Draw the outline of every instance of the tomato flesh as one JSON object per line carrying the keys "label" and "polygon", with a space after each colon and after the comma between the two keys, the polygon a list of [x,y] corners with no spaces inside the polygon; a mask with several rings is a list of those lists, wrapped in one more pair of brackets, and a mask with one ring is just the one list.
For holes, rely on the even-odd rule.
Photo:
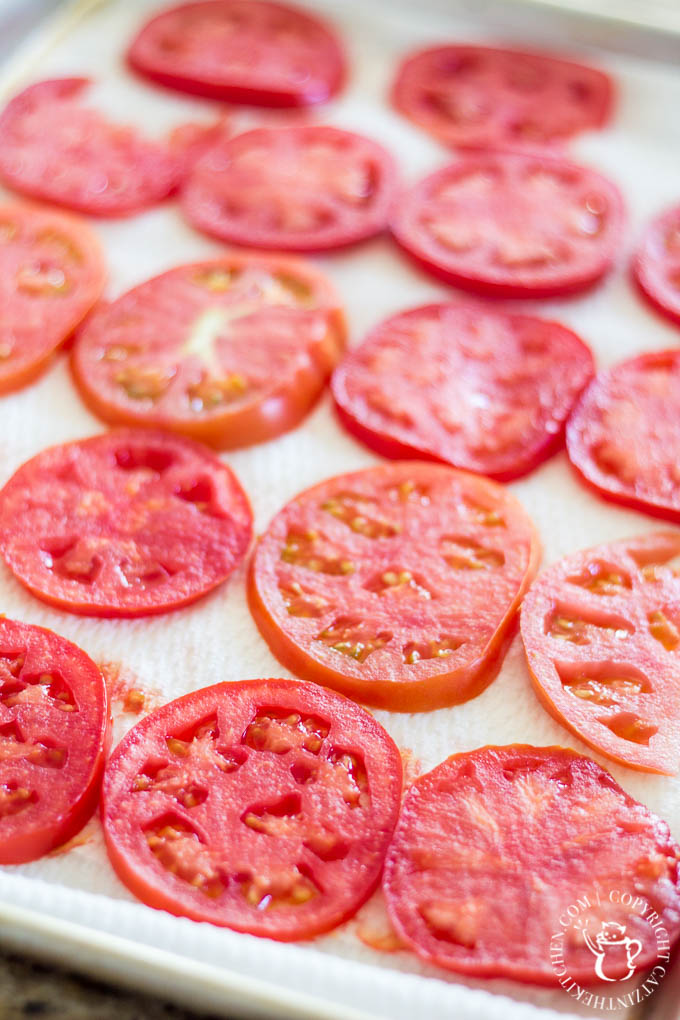
{"label": "tomato flesh", "polygon": [[135,38],[128,52],[128,62],[139,73],[166,87],[229,102],[276,107],[298,107],[324,102],[340,88],[344,75],[344,57],[338,41],[331,29],[320,20],[296,8],[262,0],[209,0],[170,8],[146,23]]}
{"label": "tomato flesh", "polygon": [[91,82],[83,77],[41,81],[30,86],[10,101],[0,116],[0,179],[7,187],[36,199],[95,216],[112,217],[127,215],[165,199],[179,185],[183,164],[165,145],[142,138],[133,128],[110,123],[96,110],[80,105],[80,95]]}
{"label": "tomato flesh", "polygon": [[[390,915],[399,935],[423,959],[455,972],[481,977],[501,977],[529,983],[557,985],[560,978],[551,964],[552,941],[569,906],[588,898],[582,921],[594,934],[602,924],[625,924],[628,936],[642,942],[634,967],[638,971],[658,962],[659,949],[652,921],[624,904],[639,897],[655,912],[672,945],[680,934],[680,847],[672,840],[667,824],[625,793],[608,773],[594,762],[568,749],[518,746],[490,747],[455,755],[415,782],[405,798],[402,814],[386,859],[383,885]],[[592,950],[569,932],[558,944],[571,980],[590,986],[598,982]],[[607,966],[612,979],[626,977],[628,962],[612,954]]]}
{"label": "tomato flesh", "polygon": [[38,598],[70,612],[109,617],[160,613],[188,604],[222,583],[244,556],[252,535],[252,514],[246,497],[231,470],[205,448],[186,439],[147,431],[121,430],[46,449],[22,465],[0,491],[0,550],[11,572]]}
{"label": "tomato flesh", "polygon": [[296,251],[317,251],[345,246],[373,236],[386,227],[396,179],[395,165],[386,150],[370,139],[332,127],[307,125],[258,128],[225,140],[210,148],[195,164],[181,192],[182,208],[189,222],[198,229],[227,242],[260,248]]}
{"label": "tomato flesh", "polygon": [[680,767],[680,667],[676,658],[680,644],[680,577],[672,562],[680,553],[680,534],[657,532],[643,537],[603,545],[565,557],[542,573],[524,598],[521,615],[521,629],[530,670],[537,694],[552,715],[589,745],[619,763],[647,771],[675,774]]}
{"label": "tomato flesh", "polygon": [[73,332],[101,295],[106,275],[103,256],[97,240],[85,225],[68,216],[19,204],[0,204],[0,300],[2,308],[2,321],[0,325],[0,394],[17,389],[32,381],[46,369],[56,350]]}
{"label": "tomato flesh", "polygon": [[103,790],[102,817],[109,856],[120,878],[143,902],[176,914],[279,940],[304,939],[328,930],[350,917],[375,889],[399,810],[402,775],[400,753],[386,732],[367,712],[342,697],[314,686],[276,679],[217,684],[185,696],[148,715],[128,733],[108,762]]}
{"label": "tomato flesh", "polygon": [[300,677],[338,689],[359,701],[398,711],[423,710],[462,702],[479,693],[495,677],[511,639],[518,604],[536,569],[540,548],[532,523],[518,502],[498,484],[439,465],[403,462],[334,477],[296,496],[274,519],[259,542],[249,568],[249,601],[257,625],[279,660]]}
{"label": "tomato flesh", "polygon": [[102,675],[90,658],[72,643],[46,629],[0,618],[0,864],[15,864],[36,859],[77,834],[96,807],[109,735],[109,718],[106,687]]}
{"label": "tomato flesh", "polygon": [[[558,449],[563,438],[565,422],[576,399],[593,374],[593,354],[574,333],[559,324],[524,315],[517,315],[460,302],[419,307],[389,318],[374,329],[360,346],[352,349],[334,373],[331,386],[340,419],[352,433],[383,456],[432,458],[503,481],[522,476]],[[563,373],[566,362],[571,367],[568,374]]]}
{"label": "tomato flesh", "polygon": [[580,477],[604,498],[653,515],[676,521],[680,521],[680,477],[678,473],[677,420],[680,409],[680,351],[671,350],[644,354],[599,373],[584,392],[567,425],[567,450],[571,463]]}
{"label": "tomato flesh", "polygon": [[595,69],[547,55],[479,46],[453,44],[424,50],[407,57],[400,67],[392,92],[393,103],[400,112],[444,143],[451,146],[528,148],[533,149],[562,142],[580,131],[602,127],[609,117],[612,104],[612,85],[608,76]]}
{"label": "tomato flesh", "polygon": [[680,206],[676,206],[654,219],[647,229],[633,263],[634,276],[643,293],[656,309],[676,323],[680,323]]}
{"label": "tomato flesh", "polygon": [[72,356],[73,376],[86,403],[101,419],[114,424],[144,425],[176,431],[221,449],[243,446],[269,439],[297,425],[316,401],[345,344],[345,325],[338,298],[328,281],[307,264],[283,258],[235,255],[214,261],[181,266],[137,286],[93,316],[77,339]]}
{"label": "tomato flesh", "polygon": [[623,201],[617,187],[593,170],[558,158],[510,153],[480,153],[467,155],[428,176],[407,192],[396,208],[391,225],[396,242],[421,266],[437,277],[462,288],[497,297],[548,297],[577,292],[595,284],[610,268],[620,245],[624,216]]}

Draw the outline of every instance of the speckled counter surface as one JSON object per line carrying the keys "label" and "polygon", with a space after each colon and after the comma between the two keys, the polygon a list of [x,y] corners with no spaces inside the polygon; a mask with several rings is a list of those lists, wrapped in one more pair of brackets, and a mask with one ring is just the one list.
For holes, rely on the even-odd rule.
{"label": "speckled counter surface", "polygon": [[14,955],[0,954],[0,1020],[21,1020],[32,1017],[48,1020],[208,1020],[202,1016],[140,995],[130,994],[105,985],[23,960]]}

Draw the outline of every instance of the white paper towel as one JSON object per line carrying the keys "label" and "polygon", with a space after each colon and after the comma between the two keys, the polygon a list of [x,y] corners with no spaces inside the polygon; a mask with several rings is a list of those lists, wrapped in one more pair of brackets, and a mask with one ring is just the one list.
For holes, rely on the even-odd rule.
{"label": "white paper towel", "polygon": [[[509,983],[465,981],[428,967],[406,952],[387,956],[368,949],[354,936],[354,922],[309,946],[284,946],[177,919],[135,903],[115,877],[104,854],[97,822],[92,822],[90,842],[63,855],[0,871],[0,897],[325,997],[391,1018],[534,1017],[529,1002],[563,1012],[577,1011],[564,992],[533,990]],[[575,142],[570,151],[610,176],[621,186],[629,207],[630,222],[616,272],[590,295],[562,302],[523,303],[523,307],[566,322],[591,344],[601,367],[643,350],[677,345],[680,333],[647,310],[628,282],[628,261],[642,224],[659,208],[680,198],[680,119],[680,73],[662,65],[585,53],[614,74],[621,92],[613,127]],[[124,663],[144,687],[157,689],[164,700],[220,680],[287,674],[272,657],[246,610],[243,568],[210,597],[179,613],[134,622],[86,619],[51,610],[25,592],[2,565],[0,569],[0,608],[10,617],[50,627],[82,646],[95,660]],[[494,32],[447,15],[428,14],[426,1],[410,11],[346,0],[324,0],[315,6],[326,9],[342,33],[353,65],[348,88],[338,100],[311,116],[368,134],[386,144],[398,158],[407,181],[447,161],[447,153],[389,109],[385,97],[399,55],[413,47],[445,38],[496,39]],[[155,136],[188,119],[210,120],[214,106],[146,86],[126,72],[121,54],[137,26],[158,4],[153,0],[105,2],[26,74],[26,80],[83,73],[99,80],[91,98],[115,116],[133,120]],[[417,715],[376,714],[400,746],[411,749],[427,770],[452,753],[490,743],[564,743],[589,752],[546,714],[532,694],[520,644],[515,640],[497,681],[477,699],[458,707]],[[252,499],[258,531],[295,492],[331,474],[370,465],[377,459],[340,430],[326,397],[301,427],[276,441],[226,456]],[[654,529],[653,520],[601,502],[574,481],[563,453],[513,488],[535,520],[545,543],[545,563],[580,547]],[[346,304],[353,343],[386,314],[452,293],[415,271],[385,238],[347,252],[314,260],[333,278]],[[81,405],[63,357],[38,384],[0,400],[0,484],[23,461],[50,444],[91,434],[103,428]],[[110,257],[109,297],[173,265],[219,253],[220,248],[187,227],[171,201],[132,219],[93,223]],[[626,790],[666,818],[680,839],[680,779],[636,774],[601,760]],[[118,713],[115,732],[119,737],[135,717]],[[491,990],[518,1001],[517,1007],[487,994]]]}

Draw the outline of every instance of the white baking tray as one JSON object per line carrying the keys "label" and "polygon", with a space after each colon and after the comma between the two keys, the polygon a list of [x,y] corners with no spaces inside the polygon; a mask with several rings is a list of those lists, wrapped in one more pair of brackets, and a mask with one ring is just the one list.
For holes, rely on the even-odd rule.
{"label": "white baking tray", "polygon": [[[88,843],[28,865],[0,869],[0,941],[83,970],[230,1016],[429,1020],[526,1020],[585,1015],[562,990],[537,990],[511,983],[467,981],[426,966],[406,951],[388,956],[366,948],[356,936],[357,921],[309,945],[283,945],[172,917],[136,902],[111,872],[96,819],[87,826]],[[644,350],[677,345],[680,333],[645,308],[628,281],[627,262],[642,225],[658,208],[680,198],[680,71],[662,59],[680,55],[680,34],[662,33],[664,0],[651,4],[652,24],[643,27],[639,0],[626,0],[615,20],[604,18],[609,1],[570,0],[571,12],[549,0],[421,0],[417,1],[318,0],[315,5],[337,24],[349,51],[353,71],[345,94],[311,117],[370,134],[393,149],[408,181],[447,161],[447,152],[391,111],[384,98],[400,55],[417,45],[457,38],[514,42],[570,51],[611,71],[619,85],[618,109],[611,127],[573,142],[571,153],[610,175],[621,186],[629,205],[630,224],[617,269],[603,285],[582,298],[523,305],[549,317],[559,317],[590,342],[600,366]],[[285,675],[258,634],[246,609],[243,568],[207,599],[179,613],[135,622],[83,619],[53,610],[32,598],[0,566],[0,608],[9,616],[50,627],[84,647],[96,660],[122,663],[163,701],[220,679]],[[158,135],[181,121],[212,118],[211,104],[149,87],[126,72],[121,57],[129,38],[159,0],[83,0],[67,6],[16,55],[0,80],[2,98],[33,79],[85,73],[100,80],[91,98],[105,109]],[[588,751],[542,711],[531,690],[519,641],[514,642],[498,679],[478,698],[462,706],[416,716],[375,713],[401,747],[410,748],[427,770],[454,752],[493,742],[563,743]],[[259,531],[295,492],[328,475],[374,463],[378,459],[343,433],[334,419],[327,396],[299,429],[269,444],[227,455],[252,499]],[[512,487],[535,519],[544,540],[546,563],[580,547],[654,529],[653,520],[603,503],[576,483],[562,454]],[[347,307],[353,343],[386,314],[452,293],[418,273],[385,237],[348,252],[315,260],[335,281]],[[0,400],[0,484],[26,458],[49,444],[98,432],[103,426],[84,409],[71,384],[63,357],[38,384]],[[222,250],[186,226],[171,201],[132,219],[93,223],[107,250],[110,266],[109,297],[168,267]],[[680,839],[680,779],[640,775],[601,760],[627,790],[666,818]],[[659,1020],[674,1020],[680,992],[678,973],[646,1007]],[[134,721],[116,708],[116,737]]]}

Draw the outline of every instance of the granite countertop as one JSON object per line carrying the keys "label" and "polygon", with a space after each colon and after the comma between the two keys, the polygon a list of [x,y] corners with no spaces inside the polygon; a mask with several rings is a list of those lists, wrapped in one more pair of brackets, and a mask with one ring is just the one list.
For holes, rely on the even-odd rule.
{"label": "granite countertop", "polygon": [[103,984],[24,960],[15,955],[0,953],[0,1020],[21,1020],[32,1017],[48,1020],[208,1020],[195,1014],[148,997],[121,991]]}

